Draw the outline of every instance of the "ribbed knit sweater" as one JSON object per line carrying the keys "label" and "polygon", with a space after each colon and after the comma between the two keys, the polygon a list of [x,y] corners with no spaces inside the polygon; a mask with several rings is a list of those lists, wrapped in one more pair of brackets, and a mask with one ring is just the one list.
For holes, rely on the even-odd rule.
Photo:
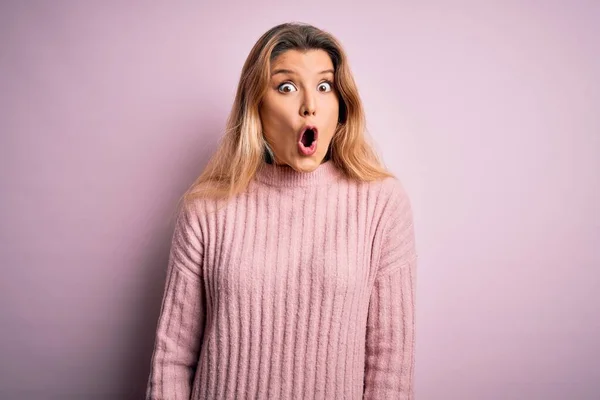
{"label": "ribbed knit sweater", "polygon": [[148,400],[222,399],[413,399],[415,326],[414,303],[416,255],[411,204],[398,178],[387,178],[374,182],[360,182],[347,179],[332,161],[325,161],[316,170],[306,173],[298,172],[287,166],[265,164],[245,192],[229,199],[223,207],[214,211],[209,200],[201,199],[182,208],[176,220],[167,270],[167,275],[147,390]]}

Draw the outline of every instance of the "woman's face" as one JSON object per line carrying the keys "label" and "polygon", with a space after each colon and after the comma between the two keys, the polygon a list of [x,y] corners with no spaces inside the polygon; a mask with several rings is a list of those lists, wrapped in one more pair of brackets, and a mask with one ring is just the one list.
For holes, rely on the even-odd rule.
{"label": "woman's face", "polygon": [[[271,69],[272,73],[266,94],[261,103],[259,110],[264,135],[275,156],[275,164],[287,164],[297,171],[310,172],[319,166],[324,159],[338,123],[339,104],[333,81],[334,77],[334,68],[330,56],[321,49],[305,51],[289,50],[281,54],[272,62]],[[317,132],[304,131],[309,127],[314,127]]]}

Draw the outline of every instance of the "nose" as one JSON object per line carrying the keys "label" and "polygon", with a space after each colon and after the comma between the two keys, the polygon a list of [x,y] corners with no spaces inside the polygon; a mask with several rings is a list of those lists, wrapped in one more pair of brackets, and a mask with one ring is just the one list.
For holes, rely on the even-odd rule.
{"label": "nose", "polygon": [[315,99],[313,95],[309,93],[307,93],[303,98],[303,102],[300,108],[300,113],[303,117],[311,115],[315,115],[316,111],[316,103]]}

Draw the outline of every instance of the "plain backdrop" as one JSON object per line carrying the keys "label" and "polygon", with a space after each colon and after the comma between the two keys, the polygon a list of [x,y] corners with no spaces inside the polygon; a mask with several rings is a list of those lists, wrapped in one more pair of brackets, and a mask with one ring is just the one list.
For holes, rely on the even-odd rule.
{"label": "plain backdrop", "polygon": [[402,179],[414,206],[418,253],[416,391],[418,400],[453,399],[600,399],[600,1],[371,1],[363,2],[189,1],[165,2],[1,1],[0,23],[0,399],[143,399],[163,287],[176,201],[206,163],[223,132],[243,62],[256,39],[271,26],[288,21],[308,22],[333,33],[345,47],[366,109],[369,132],[388,167]]}

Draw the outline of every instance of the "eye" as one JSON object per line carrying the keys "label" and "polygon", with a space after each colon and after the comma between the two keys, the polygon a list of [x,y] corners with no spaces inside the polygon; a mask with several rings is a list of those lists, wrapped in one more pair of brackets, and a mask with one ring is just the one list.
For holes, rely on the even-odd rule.
{"label": "eye", "polygon": [[328,81],[327,81],[320,83],[318,87],[318,90],[322,92],[328,92],[332,90],[333,88],[332,82]]}
{"label": "eye", "polygon": [[286,93],[292,92],[296,90],[295,86],[292,84],[288,82],[284,82],[286,83],[282,83],[278,88],[279,92]]}

